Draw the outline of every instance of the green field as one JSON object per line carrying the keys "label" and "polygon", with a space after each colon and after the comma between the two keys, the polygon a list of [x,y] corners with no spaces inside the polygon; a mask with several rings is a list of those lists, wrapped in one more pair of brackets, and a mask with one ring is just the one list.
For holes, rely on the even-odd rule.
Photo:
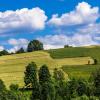
{"label": "green field", "polygon": [[[100,60],[100,49],[99,47],[93,48],[84,48],[80,47],[82,48],[72,48],[58,49],[46,51],[40,51],[28,53],[18,54],[9,55],[5,56],[1,56],[0,59],[0,77],[5,83],[8,87],[11,83],[18,84],[21,86],[23,86],[24,85],[23,80],[25,68],[26,65],[32,61],[36,62],[38,68],[44,64],[47,64],[51,72],[52,72],[54,68],[62,68],[69,76],[73,77],[81,77],[88,78],[91,72],[95,71],[94,70],[99,68]],[[98,63],[98,65],[92,65],[94,62],[93,58],[97,59]],[[90,65],[86,65],[88,64],[88,61],[90,61]]]}
{"label": "green field", "polygon": [[68,75],[69,76],[72,78],[72,77],[77,78],[82,78],[89,79],[91,75],[91,73],[95,71],[99,68],[100,68],[100,65],[83,65],[79,66],[81,65],[74,66],[76,65],[69,66],[65,65],[67,66],[63,66],[62,68]]}

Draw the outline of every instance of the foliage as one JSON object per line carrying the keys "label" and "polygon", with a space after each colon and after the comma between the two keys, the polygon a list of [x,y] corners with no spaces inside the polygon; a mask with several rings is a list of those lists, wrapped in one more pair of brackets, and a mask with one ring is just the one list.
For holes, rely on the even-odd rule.
{"label": "foliage", "polygon": [[58,70],[56,67],[54,70],[54,75],[53,76],[56,81],[60,81],[64,80],[64,74],[62,70]]}
{"label": "foliage", "polygon": [[80,97],[80,100],[90,100],[88,96],[84,95]]}
{"label": "foliage", "polygon": [[39,77],[40,91],[40,100],[50,100],[48,99],[53,100],[54,100],[54,88],[51,80],[51,76],[48,68],[46,65],[44,65],[40,68],[39,73]]}
{"label": "foliage", "polygon": [[39,73],[39,82],[42,86],[43,83],[51,81],[51,77],[48,67],[45,65],[44,65],[40,68]]}
{"label": "foliage", "polygon": [[9,88],[10,88],[11,91],[18,91],[19,87],[19,85],[17,84],[11,84]]}
{"label": "foliage", "polygon": [[0,79],[0,91],[5,91],[6,89],[6,87],[3,81]]}
{"label": "foliage", "polygon": [[62,70],[57,70],[59,69],[55,68],[53,73],[53,77],[55,81],[55,96],[56,100],[60,98],[64,99],[62,100],[66,99],[65,89],[66,87],[64,79],[64,74]]}
{"label": "foliage", "polygon": [[75,98],[77,95],[77,80],[73,78],[72,80],[71,78],[71,80],[67,82],[66,91],[68,99],[69,98]]}
{"label": "foliage", "polygon": [[64,45],[64,48],[68,48],[70,46],[68,45]]}
{"label": "foliage", "polygon": [[39,98],[39,92],[40,94],[39,89],[39,85],[37,77],[37,65],[33,62],[32,62],[27,66],[26,67],[26,68],[24,80],[25,84],[27,87],[28,89],[28,87],[31,88],[32,88],[32,93],[31,100],[35,99],[34,100],[40,99]]}
{"label": "foliage", "polygon": [[4,82],[0,79],[0,100],[20,100],[22,99],[18,99],[17,93],[16,95],[13,91],[8,91],[5,86]]}
{"label": "foliage", "polygon": [[25,82],[25,86],[28,87],[32,87],[33,89],[33,86],[37,86],[37,65],[33,62],[29,63],[26,67],[26,69],[24,73],[25,73],[24,82]]}
{"label": "foliage", "polygon": [[28,43],[27,51],[30,52],[39,50],[43,50],[43,43],[42,43],[38,40],[32,40],[34,41],[30,41],[29,45]]}
{"label": "foliage", "polygon": [[96,96],[100,96],[100,69],[96,70],[96,71],[92,73],[92,80],[93,78],[92,82],[93,80],[93,84],[95,88],[95,94]]}
{"label": "foliage", "polygon": [[4,50],[2,51],[0,51],[0,56],[7,55],[9,54],[8,51]]}
{"label": "foliage", "polygon": [[[100,92],[99,90],[100,86],[100,70],[98,70],[93,73],[92,72],[91,80],[87,81],[81,78],[77,79],[73,78],[67,81],[65,81],[64,74],[62,70],[58,69],[54,69],[53,75],[50,74],[49,70],[47,65],[44,65],[40,67],[39,72],[37,71],[37,67],[37,65],[33,62],[30,62],[26,68],[25,75],[26,79],[30,79],[25,81],[27,84],[31,84],[32,94],[31,93],[27,94],[28,93],[24,94],[24,91],[21,92],[19,88],[18,90],[18,85],[14,84],[11,84],[10,87],[10,91],[7,90],[2,80],[0,80],[0,100],[95,100],[99,100]],[[38,75],[37,74],[37,73],[38,72]],[[28,90],[27,92],[29,92]],[[30,95],[30,99],[29,98]]]}
{"label": "foliage", "polygon": [[[10,91],[2,91],[4,92],[0,92],[0,100],[18,100],[17,95]],[[21,100],[20,98],[19,100]]]}
{"label": "foliage", "polygon": [[78,80],[77,93],[80,97],[81,96],[85,94],[86,94],[87,90],[86,82],[82,79],[80,79]]}
{"label": "foliage", "polygon": [[98,63],[97,59],[94,59],[94,65],[97,65]]}
{"label": "foliage", "polygon": [[16,53],[20,54],[18,53],[24,53],[25,52],[23,48],[20,48]]}

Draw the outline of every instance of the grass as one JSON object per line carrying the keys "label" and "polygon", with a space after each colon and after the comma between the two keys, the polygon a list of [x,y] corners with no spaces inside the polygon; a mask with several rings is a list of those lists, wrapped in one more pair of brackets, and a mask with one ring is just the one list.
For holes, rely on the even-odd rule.
{"label": "grass", "polygon": [[0,57],[0,78],[4,81],[7,86],[8,86],[12,83],[19,84],[21,86],[23,86],[24,85],[23,80],[25,68],[25,66],[29,63],[33,61],[36,62],[37,66],[39,67],[44,64],[47,64],[51,70],[54,66],[56,67],[57,66],[55,62],[53,60],[49,55],[49,54],[45,52],[39,51],[40,52],[35,52],[27,53],[19,54],[4,56]]}
{"label": "grass", "polygon": [[68,58],[72,58],[75,57],[73,58],[78,57],[91,57],[97,59],[99,64],[100,64],[100,47],[89,48],[81,47],[74,47],[70,48],[67,48],[57,49],[47,51],[49,52],[51,57],[55,59]]}
{"label": "grass", "polygon": [[63,66],[62,69],[71,77],[78,78],[83,77],[81,78],[89,79],[91,74],[91,73],[99,69],[100,67],[99,65],[76,65],[78,66],[73,65],[71,66]]}
{"label": "grass", "polygon": [[[23,80],[24,76],[25,66],[29,63],[33,61],[37,64],[38,68],[44,64],[47,64],[51,72],[52,72],[54,68],[61,68],[63,65],[63,70],[70,76],[80,77],[79,76],[85,77],[89,77],[90,73],[96,69],[99,68],[100,60],[100,48],[98,47],[94,48],[74,48],[58,49],[46,51],[39,51],[28,53],[18,54],[3,56],[0,57],[0,77],[5,83],[7,87],[12,83],[17,84],[18,84],[22,87],[24,84]],[[93,58],[96,58],[98,61],[98,65],[85,65],[88,64],[88,60],[92,64],[94,63]]]}
{"label": "grass", "polygon": [[57,62],[57,64],[61,66],[64,65],[83,65],[88,64],[88,61],[90,61],[90,64],[94,64],[94,60],[90,57],[77,57],[75,58],[64,58],[58,59],[54,59],[55,62]]}
{"label": "grass", "polygon": [[[69,62],[69,65],[67,64],[62,67],[65,72],[71,77],[78,77],[89,78],[90,74],[97,69],[100,68],[100,47],[98,46],[94,46],[92,47],[76,47],[68,48],[56,49],[48,51],[50,53],[51,57],[55,59],[59,59],[63,58],[64,59],[69,58],[73,59],[71,58],[87,57],[87,56],[93,58],[91,59],[96,59],[98,63],[97,65],[87,65],[83,63],[81,62],[83,62],[81,58],[76,64],[73,63],[72,65],[72,62]],[[82,64],[84,65],[81,65]]]}

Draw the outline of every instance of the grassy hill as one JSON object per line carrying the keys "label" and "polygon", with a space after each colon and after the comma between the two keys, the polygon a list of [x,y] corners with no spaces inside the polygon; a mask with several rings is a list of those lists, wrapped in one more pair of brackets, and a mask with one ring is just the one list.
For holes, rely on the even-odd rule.
{"label": "grassy hill", "polygon": [[[50,54],[52,58],[56,59],[67,58],[65,57],[69,58],[73,59],[71,58],[87,57],[87,56],[97,60],[97,65],[89,65],[87,64],[79,65],[80,62],[77,63],[77,65],[73,64],[74,65],[65,65],[61,68],[71,77],[82,77],[87,79],[87,77],[88,79],[91,73],[92,72],[98,69],[99,67],[100,69],[100,46],[95,46],[89,47],[91,46],[87,47],[89,46],[85,47],[81,47],[67,48],[57,49],[48,51]],[[70,61],[69,63],[71,63]]]}
{"label": "grassy hill", "polygon": [[[51,72],[52,72],[55,67],[58,68],[62,68],[68,75],[74,77],[72,76],[78,77],[82,76],[83,77],[88,78],[91,72],[99,68],[100,60],[100,49],[99,47],[91,48],[86,48],[82,47],[84,48],[70,48],[58,49],[46,51],[40,51],[28,53],[18,54],[3,56],[0,57],[0,78],[4,80],[5,83],[8,87],[11,83],[15,83],[21,85],[19,86],[23,86],[23,80],[25,68],[26,65],[32,61],[36,62],[36,63],[38,66],[38,68],[44,64],[47,64]],[[93,58],[97,59],[98,61],[98,65],[92,65],[94,62]],[[88,63],[89,60],[91,65],[87,65]]]}

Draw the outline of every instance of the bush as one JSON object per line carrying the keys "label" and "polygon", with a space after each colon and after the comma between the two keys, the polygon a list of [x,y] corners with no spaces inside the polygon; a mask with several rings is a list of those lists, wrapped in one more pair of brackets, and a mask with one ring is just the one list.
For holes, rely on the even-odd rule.
{"label": "bush", "polygon": [[9,88],[10,88],[11,91],[18,91],[19,87],[18,84],[11,84]]}
{"label": "bush", "polygon": [[89,100],[89,98],[85,95],[84,95],[80,97],[80,100]]}
{"label": "bush", "polygon": [[3,81],[0,79],[0,90],[1,92],[6,90],[6,87]]}
{"label": "bush", "polygon": [[77,90],[78,95],[81,96],[84,94],[86,94],[87,90],[86,84],[84,80],[83,79],[79,79],[78,81]]}
{"label": "bush", "polygon": [[21,53],[25,53],[24,49],[22,48],[20,48],[16,53],[20,54]]}
{"label": "bush", "polygon": [[4,50],[2,51],[0,51],[0,56],[7,55],[9,54],[8,51]]}
{"label": "bush", "polygon": [[42,43],[38,40],[32,40],[34,41],[30,41],[29,45],[28,43],[27,51],[30,52],[39,50],[43,50],[43,43]]}
{"label": "bush", "polygon": [[92,78],[91,76],[93,83],[93,84],[95,88],[93,91],[95,91],[94,95],[95,93],[95,96],[100,96],[100,69],[99,69],[97,70],[93,73],[92,74]]}

